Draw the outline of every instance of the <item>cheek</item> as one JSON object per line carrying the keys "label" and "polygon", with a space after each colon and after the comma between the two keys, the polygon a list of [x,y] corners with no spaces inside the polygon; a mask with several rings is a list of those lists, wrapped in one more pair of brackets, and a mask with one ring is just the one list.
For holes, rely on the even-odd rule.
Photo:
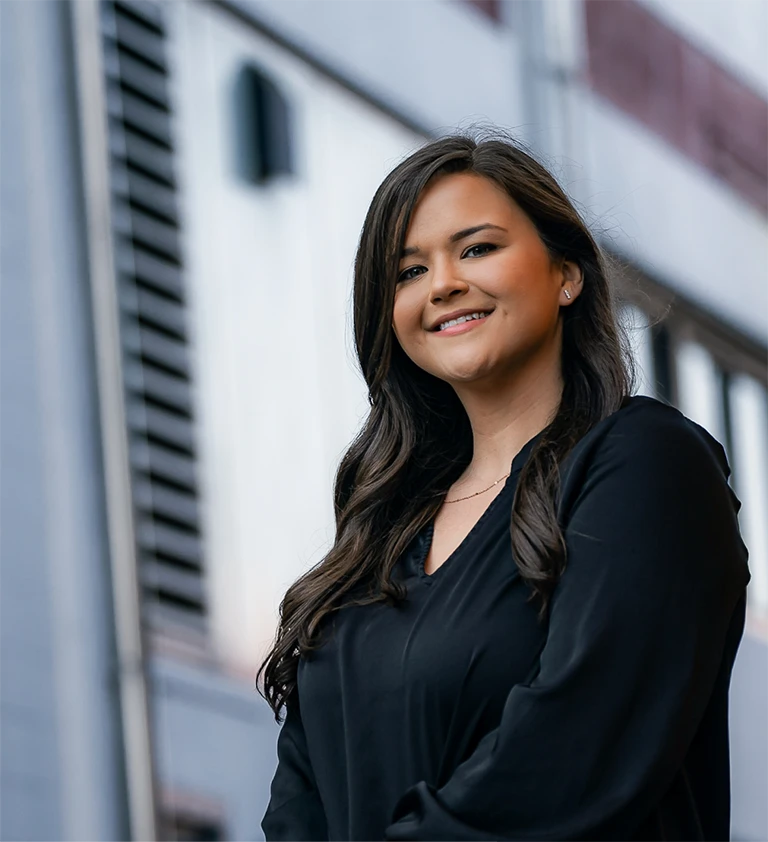
{"label": "cheek", "polygon": [[392,325],[395,333],[399,338],[402,333],[402,308],[398,305],[397,301],[395,301],[392,318]]}
{"label": "cheek", "polygon": [[416,305],[402,294],[398,294],[395,299],[393,311],[393,326],[396,333],[400,336],[407,334],[413,331],[415,327],[420,326],[419,316]]}

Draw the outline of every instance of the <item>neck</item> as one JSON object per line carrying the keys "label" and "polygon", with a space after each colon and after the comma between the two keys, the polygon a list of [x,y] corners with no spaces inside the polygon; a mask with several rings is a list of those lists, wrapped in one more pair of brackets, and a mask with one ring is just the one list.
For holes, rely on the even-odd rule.
{"label": "neck", "polygon": [[476,384],[453,384],[470,420],[473,436],[473,458],[460,480],[462,486],[489,484],[508,473],[513,460],[527,442],[548,425],[555,416],[562,394],[562,381],[559,376],[541,377],[537,372],[530,372],[524,381],[520,380],[480,387]]}

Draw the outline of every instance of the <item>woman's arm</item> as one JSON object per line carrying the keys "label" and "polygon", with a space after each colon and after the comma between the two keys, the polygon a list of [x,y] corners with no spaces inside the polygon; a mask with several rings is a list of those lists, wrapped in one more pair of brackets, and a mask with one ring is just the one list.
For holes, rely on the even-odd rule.
{"label": "woman's arm", "polygon": [[568,556],[567,567],[553,595],[548,634],[535,679],[511,688],[499,724],[440,789],[420,780],[397,801],[385,840],[531,840],[628,839],[660,802],[682,764],[708,704],[722,661],[728,629],[740,637],[735,611],[741,603],[750,574],[736,516],[740,504],[727,484],[728,467],[721,446],[717,455],[681,416],[669,415],[622,433],[617,423],[598,451],[564,529]]}
{"label": "woman's arm", "polygon": [[298,698],[298,689],[294,688],[286,707],[286,716],[278,736],[277,747],[278,765],[271,784],[270,800],[261,824],[267,842],[282,840],[316,842],[328,839],[326,819],[309,758]]}

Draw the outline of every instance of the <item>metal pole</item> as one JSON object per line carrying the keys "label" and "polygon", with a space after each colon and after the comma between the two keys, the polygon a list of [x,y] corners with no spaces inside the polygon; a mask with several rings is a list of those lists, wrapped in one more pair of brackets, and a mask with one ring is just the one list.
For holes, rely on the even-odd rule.
{"label": "metal pole", "polygon": [[70,0],[75,62],[91,292],[107,514],[109,554],[114,613],[119,694],[128,809],[131,838],[137,840],[157,840],[157,823],[147,664],[142,623],[127,429],[124,400],[122,355],[113,243],[105,82],[99,0]]}

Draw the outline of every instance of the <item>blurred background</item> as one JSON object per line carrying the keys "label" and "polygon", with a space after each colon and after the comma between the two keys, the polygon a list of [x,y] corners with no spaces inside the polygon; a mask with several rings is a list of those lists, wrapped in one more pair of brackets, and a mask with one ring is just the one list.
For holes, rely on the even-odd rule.
{"label": "blurred background", "polygon": [[747,623],[731,689],[732,839],[768,840],[768,369],[768,4],[762,0],[193,0],[4,0],[0,3],[1,455],[0,633],[0,836],[6,840],[258,839],[275,767],[278,725],[255,687],[255,672],[272,639],[284,590],[329,549],[333,537],[332,484],[335,468],[367,409],[364,384],[354,365],[350,299],[353,256],[367,206],[385,173],[428,138],[479,123],[497,124],[530,144],[555,173],[602,243],[626,268],[616,281],[644,377],[639,391],[673,404],[713,433],[728,451],[752,573]]}

